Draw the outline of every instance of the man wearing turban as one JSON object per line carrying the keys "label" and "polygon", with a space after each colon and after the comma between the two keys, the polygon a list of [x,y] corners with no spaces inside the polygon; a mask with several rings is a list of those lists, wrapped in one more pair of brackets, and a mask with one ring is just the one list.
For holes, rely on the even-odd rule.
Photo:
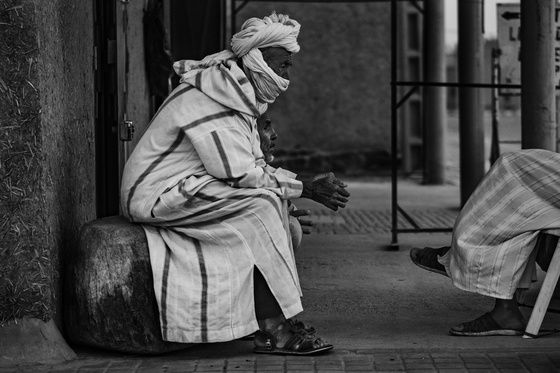
{"label": "man wearing turban", "polygon": [[289,70],[292,54],[298,52],[299,23],[285,15],[272,13],[269,17],[249,19],[232,39],[232,48],[206,57],[200,61],[185,60],[175,62],[174,69],[181,77],[180,84],[163,103],[125,165],[121,188],[121,209],[128,219],[143,226],[147,237],[163,340],[172,342],[187,343],[222,342],[240,338],[255,332],[255,353],[311,354],[331,349],[331,345],[316,337],[313,330],[291,319],[302,311],[300,285],[290,238],[287,200],[295,198],[311,198],[334,210],[345,206],[349,195],[344,184],[331,174],[316,175],[312,180],[299,180],[290,171],[267,167],[260,146],[256,120],[289,84]]}

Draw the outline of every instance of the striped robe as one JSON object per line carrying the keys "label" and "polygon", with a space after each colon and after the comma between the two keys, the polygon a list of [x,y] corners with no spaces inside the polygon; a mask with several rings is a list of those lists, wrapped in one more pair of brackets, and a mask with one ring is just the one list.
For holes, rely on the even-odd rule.
{"label": "striped robe", "polygon": [[258,329],[254,308],[253,271],[255,266],[259,268],[287,318],[302,312],[300,286],[289,234],[287,200],[301,196],[302,184],[291,172],[266,166],[260,146],[256,124],[257,111],[253,89],[240,68],[232,60],[217,66],[201,70],[178,86],[162,105],[125,165],[121,188],[121,205],[123,213],[130,221],[142,224],[147,236],[163,339],[172,342],[193,343],[226,341],[242,337]]}
{"label": "striped robe", "polygon": [[[542,237],[541,232],[560,228],[560,154],[544,150],[531,149],[502,154],[467,201],[456,221],[453,233],[451,250],[439,260],[444,265],[454,285],[461,289],[500,299],[512,299],[517,289],[526,289],[535,278],[536,271],[535,262],[537,255],[548,255],[555,249],[555,245],[537,245]],[[537,247],[541,247],[550,253],[538,253]]]}

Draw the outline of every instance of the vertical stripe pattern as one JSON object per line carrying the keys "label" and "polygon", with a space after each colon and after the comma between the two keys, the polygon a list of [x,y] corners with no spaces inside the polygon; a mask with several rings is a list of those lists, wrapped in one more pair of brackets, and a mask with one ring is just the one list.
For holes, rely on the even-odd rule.
{"label": "vertical stripe pattern", "polygon": [[158,303],[163,340],[184,343],[224,342],[243,337],[259,329],[255,318],[253,292],[253,268],[259,268],[286,317],[293,317],[302,311],[301,292],[289,231],[287,200],[301,196],[302,185],[291,172],[270,167],[263,163],[256,129],[254,92],[239,68],[232,66],[229,72],[207,69],[195,75],[172,93],[158,112],[126,163],[122,178],[121,195],[122,211],[133,221],[143,225],[148,242],[156,299]]}
{"label": "vertical stripe pattern", "polygon": [[452,242],[452,249],[442,260],[455,286],[461,289],[500,299],[511,299],[517,288],[525,288],[529,286],[535,267],[531,256],[540,233],[547,230],[560,228],[560,154],[543,150],[530,149],[503,154],[496,162],[464,206],[455,224]]}
{"label": "vertical stripe pattern", "polygon": [[167,245],[165,245],[165,251],[164,256],[165,256],[162,278],[163,279],[161,287],[161,299],[160,303],[162,306],[162,311],[160,314],[162,330],[166,333],[163,335],[164,340],[168,340],[167,331],[168,327],[167,318],[167,294],[169,275],[170,257],[170,253],[169,249]]}
{"label": "vertical stripe pattern", "polygon": [[201,307],[200,305],[201,342],[208,342],[208,308],[208,301],[207,297],[208,291],[208,276],[206,272],[206,266],[204,260],[204,255],[201,248],[200,242],[196,239],[194,242],[198,259],[200,271],[201,284]]}

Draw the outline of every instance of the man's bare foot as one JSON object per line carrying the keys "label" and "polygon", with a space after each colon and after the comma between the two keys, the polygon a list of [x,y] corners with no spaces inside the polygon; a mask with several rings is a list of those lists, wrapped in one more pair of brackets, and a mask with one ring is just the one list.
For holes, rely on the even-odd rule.
{"label": "man's bare foot", "polygon": [[506,329],[522,330],[525,329],[526,325],[525,319],[519,309],[518,305],[517,300],[514,299],[510,300],[496,299],[496,303],[494,309],[490,313],[495,321],[503,328]]}

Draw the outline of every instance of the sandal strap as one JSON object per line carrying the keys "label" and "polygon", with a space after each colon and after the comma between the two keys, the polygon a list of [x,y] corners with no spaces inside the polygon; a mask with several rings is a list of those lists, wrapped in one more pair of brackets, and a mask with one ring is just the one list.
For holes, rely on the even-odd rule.
{"label": "sandal strap", "polygon": [[276,347],[276,338],[271,333],[264,331],[259,330],[255,332],[254,341],[255,346],[257,346],[261,345],[264,347],[268,350],[274,350]]}
{"label": "sandal strap", "polygon": [[296,330],[289,339],[284,345],[283,349],[285,349],[297,352],[311,351],[311,350],[315,349],[315,343],[319,338],[310,335],[303,330]]}
{"label": "sandal strap", "polygon": [[489,312],[488,312],[474,320],[470,321],[463,324],[464,327],[463,332],[479,332],[497,330],[502,329],[493,318]]}
{"label": "sandal strap", "polygon": [[297,329],[303,330],[308,333],[310,334],[314,334],[316,330],[314,327],[306,325],[304,322],[296,319],[289,319],[288,321],[293,324],[293,326]]}

